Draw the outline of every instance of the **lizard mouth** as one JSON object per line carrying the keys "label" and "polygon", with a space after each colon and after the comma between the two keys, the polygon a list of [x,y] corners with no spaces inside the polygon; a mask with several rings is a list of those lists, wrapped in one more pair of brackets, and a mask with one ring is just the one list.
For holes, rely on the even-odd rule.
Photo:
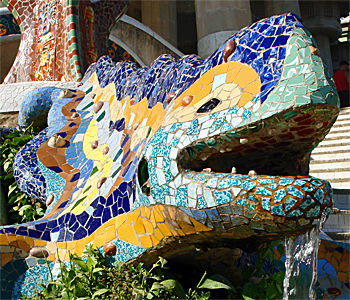
{"label": "lizard mouth", "polygon": [[326,135],[335,121],[334,115],[331,109],[327,108],[318,109],[317,105],[301,109],[285,111],[272,117],[246,126],[234,131],[225,132],[209,138],[195,141],[179,151],[177,160],[179,169],[200,172],[204,170],[219,173],[227,173],[248,174],[253,171],[258,174],[264,174],[272,176],[293,176],[298,175],[307,176],[309,172],[309,160],[311,151]]}

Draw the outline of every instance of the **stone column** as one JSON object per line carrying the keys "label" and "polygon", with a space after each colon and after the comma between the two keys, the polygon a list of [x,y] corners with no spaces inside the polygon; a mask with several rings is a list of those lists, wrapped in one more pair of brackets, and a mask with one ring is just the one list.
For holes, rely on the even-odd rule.
{"label": "stone column", "polygon": [[233,1],[221,0],[195,0],[198,43],[198,53],[203,59],[210,55],[219,47],[231,36],[244,27],[251,24],[251,19],[250,2],[245,0],[237,0]]}
{"label": "stone column", "polygon": [[152,1],[146,0],[141,0],[142,19],[142,23],[150,28],[169,42],[176,47],[177,45],[177,20],[176,5],[176,1],[170,0],[156,0]]}
{"label": "stone column", "polygon": [[300,16],[300,11],[299,4],[298,0],[281,0],[275,1],[269,0],[265,0],[265,7],[266,15],[267,17],[271,16],[290,12],[294,13],[299,16]]}
{"label": "stone column", "polygon": [[330,48],[330,44],[335,41],[340,37],[341,33],[341,27],[339,21],[340,13],[339,8],[339,4],[334,1],[311,1],[305,2],[300,2],[300,6],[302,14],[301,16],[307,29],[311,32],[315,40],[321,56],[325,62],[327,66],[330,73],[333,74],[333,68]]}

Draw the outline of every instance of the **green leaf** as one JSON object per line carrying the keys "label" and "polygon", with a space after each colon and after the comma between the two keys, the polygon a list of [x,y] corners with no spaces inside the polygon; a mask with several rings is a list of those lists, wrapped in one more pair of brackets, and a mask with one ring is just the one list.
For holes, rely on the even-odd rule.
{"label": "green leaf", "polygon": [[273,274],[270,278],[278,283],[283,283],[285,274],[285,272],[278,272],[274,274]]}
{"label": "green leaf", "polygon": [[96,296],[104,294],[108,292],[110,290],[108,289],[101,289],[97,291],[93,294],[92,299],[95,299]]}
{"label": "green leaf", "polygon": [[203,284],[199,286],[199,288],[214,289],[224,289],[236,291],[235,288],[227,278],[220,274],[216,274],[209,277],[209,278],[205,280]]}
{"label": "green leaf", "polygon": [[79,297],[83,297],[88,295],[87,291],[83,289],[81,282],[78,281],[76,284],[75,289],[76,291],[76,295]]}
{"label": "green leaf", "polygon": [[167,260],[161,257],[159,257],[159,260],[161,264],[161,268],[164,268],[164,266],[167,262]]}
{"label": "green leaf", "polygon": [[243,298],[247,300],[252,299],[256,299],[257,293],[257,286],[254,284],[250,282],[247,282],[244,286],[243,291],[243,295],[242,293]]}
{"label": "green leaf", "polygon": [[277,246],[277,250],[281,256],[283,256],[285,252],[284,247],[282,244],[280,244]]}
{"label": "green leaf", "polygon": [[75,264],[79,266],[83,271],[88,271],[88,268],[86,264],[82,258],[78,257],[74,257],[72,260]]}
{"label": "green leaf", "polygon": [[278,292],[278,291],[276,287],[275,282],[271,282],[267,290],[267,294],[266,295],[267,299],[274,299],[276,296]]}
{"label": "green leaf", "polygon": [[181,298],[184,298],[186,294],[181,284],[177,281],[173,279],[169,279],[161,282],[162,286],[163,284],[164,289],[171,290],[172,290],[175,295]]}

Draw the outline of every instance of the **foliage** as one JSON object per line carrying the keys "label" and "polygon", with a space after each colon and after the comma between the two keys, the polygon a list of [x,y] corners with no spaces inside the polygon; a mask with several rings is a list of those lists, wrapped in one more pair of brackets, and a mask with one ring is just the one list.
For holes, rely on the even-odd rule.
{"label": "foliage", "polygon": [[[276,269],[277,264],[284,264],[279,260],[274,260],[275,253],[274,249],[276,246],[278,252],[281,257],[284,255],[285,251],[284,247],[280,241],[273,241],[264,248],[260,249],[257,253],[255,265],[251,264],[247,264],[243,267],[242,274],[244,283],[240,286],[236,287],[236,293],[232,293],[230,297],[248,300],[259,299],[282,299],[283,295],[283,284],[285,272]],[[266,266],[268,267],[266,271]]]}
{"label": "foliage", "polygon": [[142,262],[136,266],[119,263],[116,267],[110,268],[107,261],[98,249],[93,249],[90,245],[85,252],[87,255],[86,259],[81,258],[74,254],[70,254],[70,260],[68,265],[60,261],[60,266],[61,272],[58,276],[57,281],[53,281],[52,276],[47,286],[41,286],[41,291],[35,291],[33,295],[28,298],[24,297],[25,300],[75,299],[83,300],[84,299],[195,299],[202,300],[209,299],[210,292],[198,291],[201,289],[222,289],[235,290],[232,285],[224,280],[218,275],[210,277],[204,280],[206,273],[194,289],[190,288],[186,292],[179,281],[173,278],[166,270],[165,264],[168,262],[165,259],[161,258],[149,269],[143,267]]}
{"label": "foliage", "polygon": [[[134,265],[123,263],[117,263],[115,267],[111,267],[108,261],[98,249],[94,249],[91,245],[87,247],[84,258],[79,257],[75,254],[70,254],[70,261],[66,263],[60,262],[61,271],[56,281],[51,278],[47,285],[42,285],[29,298],[24,296],[24,300],[72,299],[76,300],[91,299],[193,299],[204,300],[209,299],[216,289],[226,290],[225,299],[281,299],[283,293],[282,286],[285,272],[276,272],[275,268],[278,261],[274,260],[274,246],[281,255],[285,254],[283,245],[278,241],[270,244],[258,253],[255,265],[246,265],[243,269],[244,284],[234,287],[232,283],[222,275],[218,274],[207,277],[206,271],[196,286],[185,289],[179,279],[172,275],[166,265],[167,261],[161,257],[151,268],[145,268],[141,263]],[[269,265],[268,270],[264,272],[265,265]]]}
{"label": "foliage", "polygon": [[[34,129],[32,125],[24,129],[16,130],[5,137],[0,146],[1,160],[1,170],[0,177],[3,190],[3,194],[7,195],[9,214],[12,223],[21,223],[36,220],[44,215],[44,205],[40,202],[33,199],[21,192],[15,180],[13,172],[13,164],[15,159],[16,153],[38,133],[38,130]],[[4,199],[0,200],[4,202]]]}

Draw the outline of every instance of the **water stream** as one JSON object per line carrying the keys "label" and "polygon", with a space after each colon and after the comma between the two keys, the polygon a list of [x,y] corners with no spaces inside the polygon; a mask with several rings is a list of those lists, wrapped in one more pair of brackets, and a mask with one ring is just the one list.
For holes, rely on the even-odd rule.
{"label": "water stream", "polygon": [[315,292],[314,287],[317,281],[317,255],[320,242],[320,232],[324,222],[323,218],[321,220],[315,221],[313,229],[296,237],[286,237],[285,240],[286,260],[285,265],[286,271],[284,281],[284,287],[283,300],[298,299],[315,299]]}

